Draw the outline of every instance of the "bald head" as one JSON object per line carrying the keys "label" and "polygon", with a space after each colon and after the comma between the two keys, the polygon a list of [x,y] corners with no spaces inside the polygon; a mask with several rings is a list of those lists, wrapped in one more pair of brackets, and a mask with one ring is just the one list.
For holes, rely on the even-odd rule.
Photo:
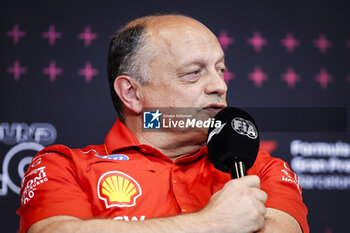
{"label": "bald head", "polygon": [[169,14],[165,15],[154,15],[142,17],[132,21],[125,25],[125,29],[139,25],[142,25],[150,29],[165,28],[169,27],[171,25],[189,24],[193,23],[197,25],[203,25],[201,26],[206,27],[198,21],[194,19],[187,16],[174,14]]}
{"label": "bald head", "polygon": [[129,23],[125,27],[125,29],[136,27],[140,25],[145,28],[145,35],[147,38],[147,45],[151,45],[151,42],[157,40],[158,43],[161,40],[170,40],[174,38],[174,35],[178,35],[181,34],[181,41],[186,43],[187,41],[191,40],[190,35],[194,33],[197,37],[203,35],[203,32],[207,38],[209,33],[211,39],[216,40],[216,36],[204,25],[198,21],[192,18],[182,15],[156,15],[152,16],[148,16],[137,19]]}
{"label": "bald head", "polygon": [[[150,82],[152,75],[149,69],[153,60],[157,57],[162,56],[159,51],[172,54],[174,49],[179,47],[179,45],[184,44],[191,43],[194,37],[202,38],[201,43],[207,43],[212,40],[217,40],[214,34],[208,28],[198,21],[189,17],[181,15],[153,15],[136,19],[126,24],[123,28],[113,35],[110,45],[108,59],[108,76],[113,102],[121,119],[123,120],[123,108],[122,103],[115,91],[113,87],[114,80],[121,75],[126,75],[131,77],[137,82],[142,85],[146,85]],[[167,49],[160,50],[160,46]]]}

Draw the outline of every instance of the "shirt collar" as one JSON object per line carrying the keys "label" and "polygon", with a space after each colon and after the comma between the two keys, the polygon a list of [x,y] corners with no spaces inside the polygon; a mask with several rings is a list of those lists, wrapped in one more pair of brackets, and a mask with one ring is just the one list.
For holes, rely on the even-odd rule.
{"label": "shirt collar", "polygon": [[[112,154],[114,151],[119,150],[135,147],[142,151],[142,148],[150,148],[146,145],[141,145],[137,139],[132,132],[128,129],[126,125],[121,122],[119,118],[118,118],[109,132],[106,137],[105,140],[106,149],[108,154]],[[206,146],[198,150],[192,152],[176,160],[175,163],[179,163],[184,164],[189,163],[202,157],[207,154],[207,150]],[[171,161],[171,160],[154,148],[153,149],[153,155],[165,158]]]}
{"label": "shirt collar", "polygon": [[106,147],[108,153],[111,154],[116,150],[124,149],[135,146],[137,147],[141,144],[139,142],[132,132],[121,122],[119,118],[118,118],[116,122],[114,124],[112,128],[107,135],[105,139],[105,143]]}

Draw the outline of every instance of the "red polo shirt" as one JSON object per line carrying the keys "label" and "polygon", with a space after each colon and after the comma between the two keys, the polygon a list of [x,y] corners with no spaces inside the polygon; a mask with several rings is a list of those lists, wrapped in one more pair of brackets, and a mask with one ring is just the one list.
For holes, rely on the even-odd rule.
{"label": "red polo shirt", "polygon": [[[212,165],[207,158],[206,146],[178,159],[174,162],[154,148],[146,145],[141,145],[136,138],[122,122],[118,119],[107,136],[104,145],[94,145],[81,149],[71,149],[62,145],[51,146],[42,150],[34,157],[30,166],[22,181],[21,194],[21,206],[17,212],[21,216],[20,225],[20,233],[26,232],[31,225],[38,221],[52,216],[63,215],[73,216],[81,219],[100,218],[108,218],[118,220],[132,221],[169,216],[197,211],[206,205],[212,195],[223,187],[226,182],[230,179],[230,175],[217,170]],[[265,206],[282,210],[293,216],[300,224],[304,232],[309,232],[306,216],[308,211],[302,201],[301,190],[297,182],[297,178],[284,161],[274,158],[265,152],[259,151],[255,164],[247,173],[260,176],[261,182],[261,189],[269,194]]]}

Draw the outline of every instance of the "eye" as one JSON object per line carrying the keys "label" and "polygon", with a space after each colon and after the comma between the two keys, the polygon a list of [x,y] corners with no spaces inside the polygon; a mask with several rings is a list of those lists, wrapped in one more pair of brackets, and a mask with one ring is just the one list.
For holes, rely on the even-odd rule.
{"label": "eye", "polygon": [[224,75],[225,70],[226,72],[226,67],[223,67],[218,69],[218,73],[221,75]]}
{"label": "eye", "polygon": [[188,82],[194,82],[198,81],[201,75],[202,71],[201,69],[197,69],[192,71],[191,71],[187,73],[183,76],[184,80]]}
{"label": "eye", "polygon": [[193,71],[186,74],[187,75],[199,75],[200,74],[200,70],[199,69],[194,71]]}

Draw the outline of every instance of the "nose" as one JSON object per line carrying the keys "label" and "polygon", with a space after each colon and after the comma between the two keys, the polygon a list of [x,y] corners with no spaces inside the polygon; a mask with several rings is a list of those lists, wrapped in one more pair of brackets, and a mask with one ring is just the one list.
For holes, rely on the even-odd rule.
{"label": "nose", "polygon": [[223,76],[222,76],[215,70],[210,76],[208,82],[208,83],[205,88],[205,93],[209,95],[214,94],[218,96],[222,96],[222,95],[226,94],[227,90],[227,86],[224,80]]}

